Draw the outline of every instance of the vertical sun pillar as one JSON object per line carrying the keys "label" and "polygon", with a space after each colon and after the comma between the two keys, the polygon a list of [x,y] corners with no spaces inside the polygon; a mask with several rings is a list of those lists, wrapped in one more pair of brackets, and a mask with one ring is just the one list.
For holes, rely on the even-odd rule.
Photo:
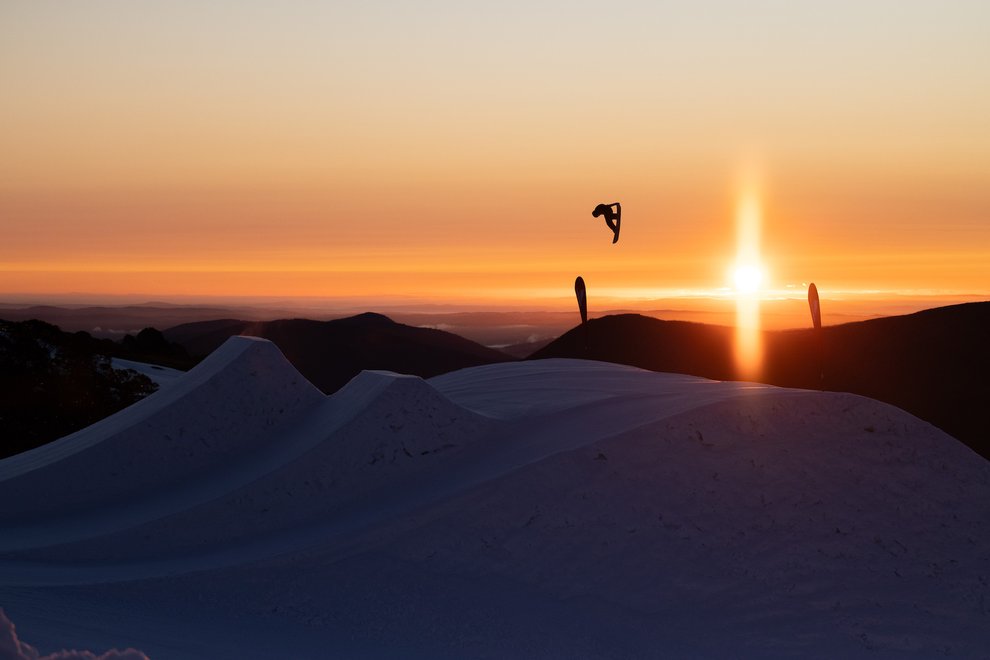
{"label": "vertical sun pillar", "polygon": [[759,380],[763,356],[763,349],[760,328],[760,289],[764,275],[760,253],[761,209],[756,183],[750,179],[745,182],[738,197],[736,215],[737,241],[737,256],[732,276],[736,292],[736,326],[734,347],[737,377],[742,380]]}

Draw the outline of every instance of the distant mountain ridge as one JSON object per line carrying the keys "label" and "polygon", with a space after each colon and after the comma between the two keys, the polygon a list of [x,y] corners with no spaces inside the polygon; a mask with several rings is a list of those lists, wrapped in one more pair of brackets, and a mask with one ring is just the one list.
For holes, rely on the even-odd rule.
{"label": "distant mountain ridge", "polygon": [[[990,400],[990,301],[937,308],[905,315],[824,327],[822,333],[821,365],[818,339],[812,329],[762,332],[764,357],[760,381],[779,386],[852,392],[890,403],[932,423],[962,441],[985,457],[990,458],[990,418],[985,410]],[[585,328],[575,327],[528,359],[568,357],[607,361],[654,370],[689,374],[722,380],[737,378],[733,355],[734,328],[676,321],[664,321],[632,313],[590,320]]]}
{"label": "distant mountain ridge", "polygon": [[269,339],[277,345],[293,365],[312,383],[328,394],[337,390],[363,370],[387,370],[426,378],[468,367],[510,361],[512,357],[454,334],[435,329],[414,327],[398,323],[381,314],[367,312],[355,316],[328,321],[293,319],[270,321],[250,321],[234,319],[223,319],[183,324],[167,329],[163,333],[168,340],[184,346],[190,354],[202,356],[210,353],[231,336],[246,335]]}
{"label": "distant mountain ridge", "polygon": [[[96,337],[118,338],[127,333],[135,334],[139,330],[147,327],[164,328],[188,322],[228,317],[235,314],[250,318],[256,318],[248,315],[249,310],[236,310],[221,306],[183,306],[157,302],[122,306],[93,306],[71,307],[48,305],[38,305],[19,307],[5,306],[0,309],[0,317],[13,321],[39,319],[57,326],[67,332],[85,331]],[[255,314],[270,313],[256,310]]]}
{"label": "distant mountain ridge", "polygon": [[[169,328],[185,324],[221,320],[265,321],[300,318],[322,321],[333,320],[353,316],[357,313],[352,307],[301,307],[239,304],[179,304],[156,301],[123,305],[66,305],[42,304],[23,305],[0,302],[0,318],[18,321],[37,319],[53,324],[68,332],[84,331],[98,338],[120,339],[126,333],[135,334],[144,328]],[[408,325],[445,330],[505,353],[516,359],[524,358],[570,328],[572,314],[568,312],[470,311],[384,311],[394,321]]]}

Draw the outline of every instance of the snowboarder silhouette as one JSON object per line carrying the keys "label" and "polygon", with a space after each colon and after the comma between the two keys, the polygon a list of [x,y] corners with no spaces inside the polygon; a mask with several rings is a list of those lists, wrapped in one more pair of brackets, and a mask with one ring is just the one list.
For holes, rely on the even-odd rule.
{"label": "snowboarder silhouette", "polygon": [[614,244],[618,241],[621,221],[621,205],[618,203],[613,203],[609,204],[601,204],[597,205],[592,213],[593,217],[597,217],[604,215],[608,227],[613,231],[614,235],[612,243]]}

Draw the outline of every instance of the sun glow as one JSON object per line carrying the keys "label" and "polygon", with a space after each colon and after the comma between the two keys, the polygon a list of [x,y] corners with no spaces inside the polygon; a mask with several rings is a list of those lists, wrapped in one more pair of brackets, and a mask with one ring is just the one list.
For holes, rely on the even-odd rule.
{"label": "sun glow", "polygon": [[763,351],[760,327],[760,303],[758,294],[764,279],[765,272],[761,265],[760,249],[761,210],[758,193],[759,187],[752,172],[747,172],[744,177],[739,196],[736,217],[737,241],[737,252],[736,265],[731,273],[737,294],[736,301],[736,323],[735,354],[738,378],[745,380],[755,380],[759,377]]}
{"label": "sun glow", "polygon": [[736,290],[741,293],[746,294],[753,294],[759,291],[764,279],[764,269],[758,265],[748,264],[743,264],[735,267],[732,273],[732,279]]}

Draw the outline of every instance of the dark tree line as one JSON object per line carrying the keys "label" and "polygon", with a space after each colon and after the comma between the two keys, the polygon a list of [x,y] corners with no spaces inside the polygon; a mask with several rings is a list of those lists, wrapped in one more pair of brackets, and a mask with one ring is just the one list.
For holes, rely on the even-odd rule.
{"label": "dark tree line", "polygon": [[188,368],[191,362],[180,347],[168,344],[157,330],[149,328],[134,337],[128,335],[121,343],[93,338],[87,332],[67,333],[50,324],[35,320],[22,322],[0,321],[0,457],[11,455],[40,445],[76,431],[112,414],[154,392],[158,386],[145,376],[130,370],[114,370],[111,365],[111,356],[142,361],[165,362]]}

